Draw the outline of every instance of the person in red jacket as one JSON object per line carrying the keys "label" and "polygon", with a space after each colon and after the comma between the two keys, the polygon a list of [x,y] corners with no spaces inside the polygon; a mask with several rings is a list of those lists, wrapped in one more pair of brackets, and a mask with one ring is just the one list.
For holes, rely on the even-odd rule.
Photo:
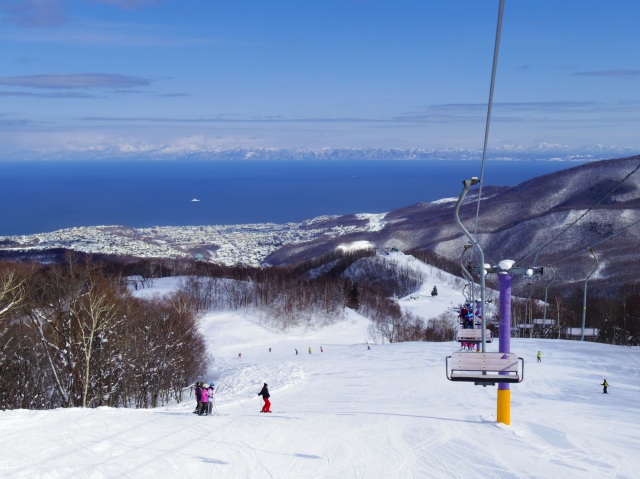
{"label": "person in red jacket", "polygon": [[270,395],[268,390],[268,386],[265,382],[262,389],[258,394],[258,395],[263,397],[264,403],[264,404],[261,411],[259,412],[267,413],[271,413],[270,408],[271,404],[269,400]]}

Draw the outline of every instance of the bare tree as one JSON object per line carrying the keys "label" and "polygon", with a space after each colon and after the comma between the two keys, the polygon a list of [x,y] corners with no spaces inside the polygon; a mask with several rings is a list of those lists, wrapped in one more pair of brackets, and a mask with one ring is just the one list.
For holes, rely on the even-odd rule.
{"label": "bare tree", "polygon": [[29,275],[29,269],[15,265],[2,264],[0,267],[0,322],[4,318],[11,309],[15,308],[23,302],[27,295],[27,291],[26,286]]}
{"label": "bare tree", "polygon": [[29,318],[31,327],[36,334],[48,363],[58,392],[62,399],[62,404],[68,407],[73,406],[79,384],[79,363],[80,343],[72,320],[70,306],[73,300],[82,294],[82,283],[72,274],[73,268],[54,265],[42,269],[33,276],[29,286],[29,298],[23,309],[25,316]]}
{"label": "bare tree", "polygon": [[122,293],[114,282],[98,273],[94,267],[89,265],[83,265],[82,269],[83,283],[83,293],[70,303],[70,313],[81,340],[84,359],[82,407],[87,407],[87,401],[91,379],[92,356],[95,344],[100,334],[108,332],[111,328],[115,328],[119,322],[123,321]]}

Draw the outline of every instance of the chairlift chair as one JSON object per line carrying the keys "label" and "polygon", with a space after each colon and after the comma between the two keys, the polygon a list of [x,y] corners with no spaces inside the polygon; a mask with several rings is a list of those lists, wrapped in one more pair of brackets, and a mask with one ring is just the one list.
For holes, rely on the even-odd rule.
{"label": "chairlift chair", "polygon": [[451,381],[468,382],[472,382],[476,385],[488,386],[497,383],[517,383],[522,382],[524,375],[524,359],[513,353],[489,352],[455,352],[446,358],[446,373],[447,379]]}

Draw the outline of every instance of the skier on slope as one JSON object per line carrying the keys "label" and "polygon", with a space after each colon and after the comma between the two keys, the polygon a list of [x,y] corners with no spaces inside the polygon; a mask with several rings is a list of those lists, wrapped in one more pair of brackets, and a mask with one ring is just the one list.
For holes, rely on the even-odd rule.
{"label": "skier on slope", "polygon": [[212,409],[214,397],[214,387],[213,383],[211,383],[208,389],[208,414],[212,414]]}
{"label": "skier on slope", "polygon": [[202,385],[201,394],[201,408],[199,414],[200,416],[205,415],[205,417],[208,413],[208,403],[209,399],[208,392],[208,385]]}
{"label": "skier on slope", "polygon": [[196,382],[194,391],[197,404],[196,403],[196,407],[194,411],[195,415],[200,413],[201,405],[201,393],[202,389],[201,386],[201,382],[197,381],[199,382]]}
{"label": "skier on slope", "polygon": [[603,387],[603,393],[606,394],[607,394],[607,389],[609,385],[606,379],[604,379],[602,384],[601,384]]}
{"label": "skier on slope", "polygon": [[258,395],[263,397],[264,403],[264,404],[261,411],[259,412],[267,413],[271,413],[270,408],[271,404],[269,400],[270,395],[268,390],[268,386],[265,382],[262,389],[258,394]]}

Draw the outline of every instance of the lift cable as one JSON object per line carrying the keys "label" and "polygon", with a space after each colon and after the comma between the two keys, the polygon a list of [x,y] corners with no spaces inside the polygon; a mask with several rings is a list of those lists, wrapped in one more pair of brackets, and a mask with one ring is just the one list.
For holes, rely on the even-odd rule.
{"label": "lift cable", "polygon": [[614,233],[591,245],[578,251],[577,252],[555,262],[545,266],[549,267],[553,266],[572,258],[582,253],[586,250],[592,249],[608,240],[613,238],[618,235],[622,233],[633,226],[640,223],[640,219],[623,228]]}
{"label": "lift cable", "polygon": [[493,97],[497,67],[499,49],[504,9],[504,0],[500,0],[496,32],[491,79],[486,121],[481,169],[475,223],[474,230],[474,235],[476,234],[477,230],[483,183],[489,132],[492,108],[493,101]]}
{"label": "lift cable", "polygon": [[535,252],[537,256],[544,249],[564,234],[587,215],[591,211],[600,204],[616,190],[619,186],[640,169],[640,162],[638,165],[595,203],[573,222],[542,246],[529,251],[525,256],[515,262],[519,264]]}

